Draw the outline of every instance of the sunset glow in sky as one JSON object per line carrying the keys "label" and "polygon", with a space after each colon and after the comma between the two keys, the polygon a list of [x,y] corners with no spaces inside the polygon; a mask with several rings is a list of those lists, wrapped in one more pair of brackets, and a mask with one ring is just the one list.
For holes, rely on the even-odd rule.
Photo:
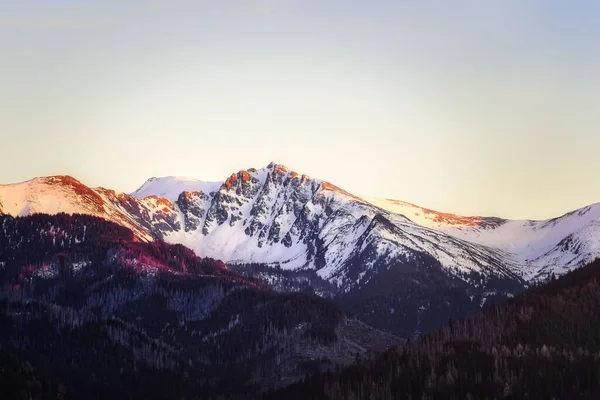
{"label": "sunset glow in sky", "polygon": [[179,175],[221,181],[233,172],[278,161],[297,171],[330,181],[352,193],[400,199],[435,209],[467,215],[496,215],[513,218],[548,218],[600,200],[600,1],[454,1],[250,0],[162,1],[0,0],[0,183],[11,183],[43,175],[70,174],[87,184],[131,192],[151,176]]}

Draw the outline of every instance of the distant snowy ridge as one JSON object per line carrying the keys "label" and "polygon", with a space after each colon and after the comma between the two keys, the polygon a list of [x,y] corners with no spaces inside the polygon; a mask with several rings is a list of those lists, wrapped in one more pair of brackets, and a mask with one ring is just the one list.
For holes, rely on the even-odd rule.
{"label": "distant snowy ridge", "polygon": [[413,221],[457,238],[507,252],[515,262],[524,266],[524,278],[531,279],[539,274],[562,273],[571,268],[581,266],[592,261],[600,256],[600,232],[598,228],[600,221],[600,203],[590,205],[549,220],[508,220],[499,218],[465,217],[433,211],[396,200],[369,198],[369,201],[384,209],[402,214]]}
{"label": "distant snowy ridge", "polygon": [[151,196],[156,196],[163,197],[171,201],[176,201],[182,192],[193,192],[198,191],[206,193],[209,193],[217,191],[223,182],[207,182],[191,178],[170,176],[159,178],[155,177],[148,179],[148,181],[133,193],[131,195],[134,197],[141,199]]}

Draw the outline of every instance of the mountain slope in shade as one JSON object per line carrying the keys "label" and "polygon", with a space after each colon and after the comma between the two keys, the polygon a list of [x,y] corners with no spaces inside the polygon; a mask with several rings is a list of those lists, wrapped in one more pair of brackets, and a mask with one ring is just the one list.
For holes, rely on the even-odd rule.
{"label": "mountain slope in shade", "polygon": [[427,335],[416,338],[403,346],[392,349],[376,359],[364,360],[340,371],[309,379],[266,397],[272,399],[432,399],[581,399],[590,400],[600,398],[600,339],[598,333],[600,320],[600,260],[562,276],[504,303],[486,307],[474,317],[451,321]]}

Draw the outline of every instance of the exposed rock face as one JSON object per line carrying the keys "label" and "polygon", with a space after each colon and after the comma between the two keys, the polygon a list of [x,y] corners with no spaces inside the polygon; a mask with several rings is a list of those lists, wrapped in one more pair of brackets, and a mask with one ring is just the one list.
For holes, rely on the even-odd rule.
{"label": "exposed rock face", "polygon": [[206,211],[204,208],[209,196],[203,192],[195,191],[192,192],[188,191],[184,191],[178,197],[177,204],[183,215],[185,227],[185,231],[188,232],[197,230],[200,225],[202,220],[205,216]]}
{"label": "exposed rock face", "polygon": [[202,231],[203,235],[208,235],[217,227],[228,221],[230,226],[232,226],[244,217],[242,210],[247,208],[260,189],[261,183],[256,176],[252,175],[247,171],[241,171],[236,174],[232,174],[224,183],[212,199]]}
{"label": "exposed rock face", "polygon": [[[293,172],[283,165],[271,163],[266,168],[243,170],[229,176],[215,192],[183,191],[174,204],[160,204],[148,197],[138,200],[154,211],[148,215],[142,210],[139,218],[146,223],[152,235],[189,246],[199,254],[225,260],[230,263],[257,263],[278,265],[285,269],[310,269],[345,292],[364,286],[380,272],[381,265],[391,268],[396,260],[404,262],[416,254],[424,253],[442,259],[442,268],[506,277],[519,280],[514,264],[506,263],[499,252],[422,228],[401,215],[384,210],[329,183]],[[358,257],[365,261],[359,266],[353,261]],[[142,187],[136,193],[149,191]]]}

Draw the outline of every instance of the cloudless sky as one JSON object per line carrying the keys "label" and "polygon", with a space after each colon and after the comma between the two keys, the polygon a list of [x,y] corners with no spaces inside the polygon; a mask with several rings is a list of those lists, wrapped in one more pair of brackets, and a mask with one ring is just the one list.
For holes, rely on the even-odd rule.
{"label": "cloudless sky", "polygon": [[400,199],[435,209],[469,215],[496,215],[514,218],[547,218],[600,200],[600,1],[517,0],[493,1],[262,0],[148,1],[118,0],[0,0],[0,183],[18,182],[42,175],[70,174],[87,184],[131,192],[151,176],[179,175],[221,181],[233,172],[275,161],[301,172],[327,180],[353,193]]}

